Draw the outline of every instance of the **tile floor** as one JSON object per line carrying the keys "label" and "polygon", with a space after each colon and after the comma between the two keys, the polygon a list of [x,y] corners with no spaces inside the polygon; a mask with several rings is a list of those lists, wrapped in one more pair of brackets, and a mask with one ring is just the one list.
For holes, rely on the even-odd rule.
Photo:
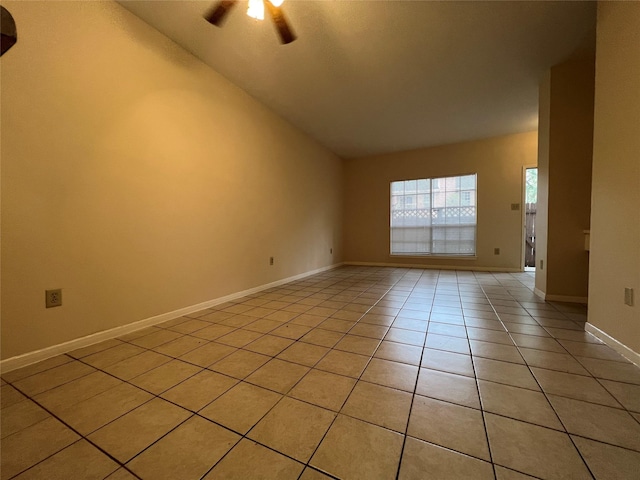
{"label": "tile floor", "polygon": [[1,480],[10,479],[303,479],[411,479],[640,478],[640,369],[582,330],[586,316],[583,306],[543,303],[531,293],[533,274],[500,274],[389,268],[344,267],[221,305],[41,362],[1,376]]}

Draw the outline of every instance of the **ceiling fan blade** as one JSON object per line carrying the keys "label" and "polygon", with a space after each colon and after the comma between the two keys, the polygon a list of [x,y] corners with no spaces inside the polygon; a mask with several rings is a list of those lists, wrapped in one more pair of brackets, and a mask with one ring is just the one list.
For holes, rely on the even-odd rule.
{"label": "ceiling fan blade", "polygon": [[216,26],[220,26],[227,15],[232,8],[237,2],[237,0],[222,0],[205,15],[205,19],[210,23]]}
{"label": "ceiling fan blade", "polygon": [[273,20],[279,35],[283,44],[287,44],[293,42],[296,38],[296,37],[289,25],[281,9],[282,8],[275,7],[269,0],[265,0],[264,2],[266,6],[269,13]]}

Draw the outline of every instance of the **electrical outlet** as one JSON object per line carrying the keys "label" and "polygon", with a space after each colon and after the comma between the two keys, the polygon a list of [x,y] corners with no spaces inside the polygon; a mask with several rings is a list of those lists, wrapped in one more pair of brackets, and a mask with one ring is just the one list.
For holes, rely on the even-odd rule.
{"label": "electrical outlet", "polygon": [[274,257],[270,257],[269,260],[269,265],[274,265]]}
{"label": "electrical outlet", "polygon": [[629,306],[633,306],[634,304],[634,292],[633,288],[625,288],[625,293],[624,300],[625,304]]}
{"label": "electrical outlet", "polygon": [[494,255],[500,255],[500,248],[494,248]]}
{"label": "electrical outlet", "polygon": [[518,203],[512,203],[511,206],[511,210],[514,211],[519,211],[520,209],[520,204]]}
{"label": "electrical outlet", "polygon": [[45,290],[45,304],[46,308],[56,307],[62,305],[62,293],[61,289],[54,289],[50,290]]}

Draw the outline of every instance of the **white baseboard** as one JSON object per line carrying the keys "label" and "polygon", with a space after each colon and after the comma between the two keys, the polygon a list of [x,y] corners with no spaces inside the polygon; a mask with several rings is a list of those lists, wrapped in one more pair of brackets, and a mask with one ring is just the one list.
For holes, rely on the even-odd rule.
{"label": "white baseboard", "polygon": [[588,297],[569,296],[559,295],[551,295],[547,294],[545,300],[547,301],[562,302],[571,303],[588,304]]}
{"label": "white baseboard", "polygon": [[473,271],[490,272],[521,273],[522,269],[518,268],[496,267],[467,266],[435,265],[404,263],[367,262],[350,261],[346,261],[343,265],[362,266],[384,267],[405,268],[417,268],[428,269],[451,270]]}
{"label": "white baseboard", "polygon": [[544,301],[545,299],[546,301],[546,293],[542,291],[537,288],[534,288],[534,294]]}
{"label": "white baseboard", "polygon": [[339,263],[317,269],[242,291],[165,313],[128,324],[75,339],[61,344],[55,345],[0,361],[0,373],[5,373],[62,354],[97,343],[114,338],[182,316],[208,308],[249,295],[310,276],[340,267],[343,263]]}
{"label": "white baseboard", "polygon": [[620,342],[603,331],[588,322],[585,325],[585,331],[590,333],[630,361],[640,367],[640,354]]}
{"label": "white baseboard", "polygon": [[548,294],[534,287],[534,294],[543,300],[551,302],[551,301],[560,302],[571,303],[588,304],[588,297],[569,296],[561,295],[554,295]]}

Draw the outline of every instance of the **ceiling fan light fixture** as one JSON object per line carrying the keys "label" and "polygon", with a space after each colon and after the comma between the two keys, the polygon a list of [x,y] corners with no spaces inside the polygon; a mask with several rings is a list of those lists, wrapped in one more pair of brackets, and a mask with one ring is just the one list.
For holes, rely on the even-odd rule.
{"label": "ceiling fan light fixture", "polygon": [[247,14],[248,16],[257,20],[264,20],[264,16],[265,8],[263,0],[249,0],[248,5]]}
{"label": "ceiling fan light fixture", "polygon": [[284,0],[268,0],[274,7],[279,8],[284,2]]}

